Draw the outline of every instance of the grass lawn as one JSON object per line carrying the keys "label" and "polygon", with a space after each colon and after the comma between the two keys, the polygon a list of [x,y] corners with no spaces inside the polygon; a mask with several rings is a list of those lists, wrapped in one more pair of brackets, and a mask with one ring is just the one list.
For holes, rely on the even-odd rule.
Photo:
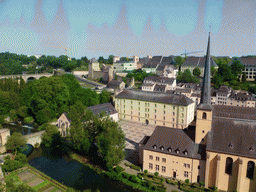
{"label": "grass lawn", "polygon": [[33,189],[37,191],[41,188],[44,187],[50,183],[47,181],[45,181],[33,187]]}
{"label": "grass lawn", "polygon": [[5,177],[8,178],[12,178],[14,182],[17,185],[21,185],[19,184],[25,183],[27,186],[27,183],[20,180],[19,176],[16,174],[23,172],[24,172],[27,170],[35,175],[36,176],[30,179],[31,180],[35,180],[38,178],[43,179],[41,180],[45,180],[44,181],[40,183],[33,187],[34,190],[39,191],[44,191],[49,188],[51,187],[55,187],[51,190],[54,191],[60,190],[62,191],[66,191],[67,189],[67,187],[45,175],[39,171],[38,170],[34,171],[30,168],[20,171],[15,171]]}

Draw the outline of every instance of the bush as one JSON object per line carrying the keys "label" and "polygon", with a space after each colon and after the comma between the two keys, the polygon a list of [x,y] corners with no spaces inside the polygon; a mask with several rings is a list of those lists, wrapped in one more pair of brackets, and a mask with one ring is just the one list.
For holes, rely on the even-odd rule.
{"label": "bush", "polygon": [[123,178],[124,178],[128,179],[130,176],[131,175],[125,172],[122,173]]}
{"label": "bush", "polygon": [[129,180],[133,182],[134,183],[139,183],[139,180],[136,175],[131,175],[129,178]]}
{"label": "bush", "polygon": [[138,173],[137,176],[139,179],[142,179],[142,177],[140,173]]}
{"label": "bush", "polygon": [[148,170],[144,170],[144,173],[147,174],[148,172]]}
{"label": "bush", "polygon": [[170,192],[179,192],[177,190],[173,190]]}
{"label": "bush", "polygon": [[4,157],[4,160],[10,160],[10,155],[8,155]]}
{"label": "bush", "polygon": [[187,184],[189,184],[189,179],[186,179],[185,182]]}
{"label": "bush", "polygon": [[154,175],[157,176],[160,174],[157,172],[155,172]]}
{"label": "bush", "polygon": [[119,166],[116,166],[114,169],[115,172],[120,173],[124,171],[125,169]]}
{"label": "bush", "polygon": [[6,160],[2,166],[3,173],[4,172],[10,172],[18,169],[18,168],[22,167],[22,163],[16,160],[12,160],[8,159],[9,160]]}
{"label": "bush", "polygon": [[204,182],[200,181],[199,184],[201,187],[205,185]]}
{"label": "bush", "polygon": [[41,145],[37,142],[35,145],[35,148],[39,148],[40,146]]}
{"label": "bush", "polygon": [[19,153],[15,156],[15,159],[13,159],[18,161],[23,165],[27,163],[27,159],[25,154]]}
{"label": "bush", "polygon": [[152,186],[151,189],[151,190],[155,191],[156,190],[156,186]]}
{"label": "bush", "polygon": [[140,167],[132,164],[129,164],[125,163],[125,165],[135,170],[140,171],[142,169]]}
{"label": "bush", "polygon": [[217,188],[216,186],[215,186],[213,186],[213,190],[215,190],[216,192]]}

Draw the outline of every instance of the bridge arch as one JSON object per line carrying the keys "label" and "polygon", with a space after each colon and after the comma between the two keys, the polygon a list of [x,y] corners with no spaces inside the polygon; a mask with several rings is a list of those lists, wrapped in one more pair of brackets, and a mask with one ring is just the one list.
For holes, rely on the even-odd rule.
{"label": "bridge arch", "polygon": [[36,80],[36,78],[32,76],[31,76],[27,78],[26,82],[30,82],[31,81]]}

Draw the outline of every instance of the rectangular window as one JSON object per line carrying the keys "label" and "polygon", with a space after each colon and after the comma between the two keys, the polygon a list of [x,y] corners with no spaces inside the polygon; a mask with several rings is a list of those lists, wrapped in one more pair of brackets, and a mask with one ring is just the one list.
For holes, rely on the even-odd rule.
{"label": "rectangular window", "polygon": [[165,120],[165,116],[164,115],[163,120]]}
{"label": "rectangular window", "polygon": [[125,104],[124,107],[125,109]]}
{"label": "rectangular window", "polygon": [[140,105],[140,102],[137,103]]}
{"label": "rectangular window", "polygon": [[157,107],[156,103],[155,106],[156,107]]}
{"label": "rectangular window", "polygon": [[132,105],[132,100],[131,103]]}
{"label": "rectangular window", "polygon": [[131,113],[132,115],[132,110]]}
{"label": "rectangular window", "polygon": [[166,158],[162,158],[162,162],[166,163]]}
{"label": "rectangular window", "polygon": [[186,165],[188,164],[184,163],[184,166],[186,169]]}
{"label": "rectangular window", "polygon": [[124,112],[125,114],[125,109]]}
{"label": "rectangular window", "polygon": [[164,109],[166,107],[164,104]]}
{"label": "rectangular window", "polygon": [[149,169],[153,169],[153,164],[151,163],[149,163]]}
{"label": "rectangular window", "polygon": [[163,114],[165,114],[165,111],[163,111]]}
{"label": "rectangular window", "polygon": [[173,120],[174,121],[175,121],[174,117]]}
{"label": "rectangular window", "polygon": [[174,117],[175,116],[175,112],[173,112]]}
{"label": "rectangular window", "polygon": [[140,112],[138,114],[140,117]]}
{"label": "rectangular window", "polygon": [[188,177],[188,172],[186,171],[184,171],[184,177],[188,178],[186,177]]}
{"label": "rectangular window", "polygon": [[159,171],[159,165],[156,165],[156,171]]}
{"label": "rectangular window", "polygon": [[190,164],[187,164],[187,168],[190,168]]}
{"label": "rectangular window", "polygon": [[133,109],[132,105],[131,108],[132,109]]}
{"label": "rectangular window", "polygon": [[159,157],[156,157],[156,161],[159,161]]}
{"label": "rectangular window", "polygon": [[162,172],[166,172],[166,167],[164,166],[162,166]]}
{"label": "rectangular window", "polygon": [[156,108],[155,110],[155,114],[157,112]]}
{"label": "rectangular window", "polygon": [[149,159],[152,160],[153,160],[153,156],[151,155],[149,155]]}

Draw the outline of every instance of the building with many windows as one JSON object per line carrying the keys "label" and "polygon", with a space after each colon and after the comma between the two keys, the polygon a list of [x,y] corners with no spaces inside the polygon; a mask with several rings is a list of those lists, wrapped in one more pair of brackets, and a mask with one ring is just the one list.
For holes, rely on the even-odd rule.
{"label": "building with many windows", "polygon": [[122,92],[115,96],[115,107],[117,110],[119,115],[119,119],[127,120],[149,124],[159,125],[178,128],[182,129],[187,127],[192,122],[194,118],[194,114],[195,104],[192,100],[183,95],[178,95],[170,94],[155,92],[137,91],[133,90],[123,90]]}
{"label": "building with many windows", "polygon": [[[256,76],[256,58],[254,57],[242,57],[238,58],[233,58],[231,62],[228,64],[231,65],[234,60],[234,59],[238,59],[244,66],[245,67],[242,72],[244,72],[246,75],[246,80],[249,81],[254,81]],[[242,78],[241,74],[239,77],[240,78]]]}
{"label": "building with many windows", "polygon": [[237,106],[217,105],[211,105],[211,98],[210,73],[210,34],[209,36],[204,77],[200,103],[197,108],[196,115],[195,127],[189,127],[184,130],[166,127],[157,127],[151,136],[145,136],[140,143],[139,156],[142,167],[152,173],[157,172],[162,175],[170,177],[175,177],[182,180],[188,179],[192,182],[197,182],[201,181],[205,182],[205,187],[216,187],[220,190],[225,191],[252,192],[256,191],[256,172],[255,168],[256,158],[256,109]]}

